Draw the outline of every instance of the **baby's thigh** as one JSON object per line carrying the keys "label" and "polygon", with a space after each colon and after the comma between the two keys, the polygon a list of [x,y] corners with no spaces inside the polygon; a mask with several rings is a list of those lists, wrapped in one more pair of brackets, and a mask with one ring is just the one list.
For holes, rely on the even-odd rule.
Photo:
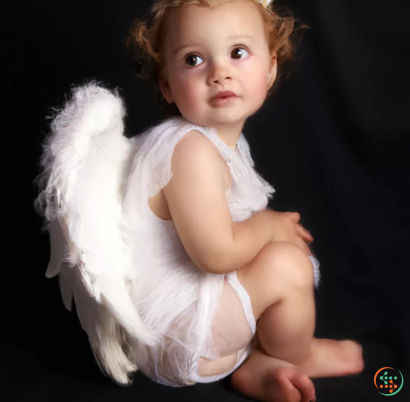
{"label": "baby's thigh", "polygon": [[314,278],[314,274],[311,261],[304,251],[292,243],[284,242],[270,242],[264,247],[252,261],[236,272],[239,281],[248,293],[250,298],[255,319],[258,320],[260,316],[268,307],[284,298],[291,289],[303,288],[307,286],[313,286]]}
{"label": "baby's thigh", "polygon": [[252,330],[245,314],[244,308],[239,298],[225,278],[221,299],[212,325],[212,340],[214,353],[218,358],[211,360],[201,357],[198,363],[198,374],[204,376],[213,375],[223,373],[234,367],[238,357],[238,352],[246,348],[253,338]]}

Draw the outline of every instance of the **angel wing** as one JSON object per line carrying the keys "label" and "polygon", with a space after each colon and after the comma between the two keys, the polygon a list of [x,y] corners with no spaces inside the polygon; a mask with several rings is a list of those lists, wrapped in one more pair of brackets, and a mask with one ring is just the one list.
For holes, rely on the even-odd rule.
{"label": "angel wing", "polygon": [[73,89],[69,100],[62,109],[58,111],[51,124],[51,132],[45,143],[41,163],[44,170],[38,181],[44,186],[36,202],[37,210],[43,208],[50,236],[51,254],[46,276],[50,278],[59,275],[60,290],[65,307],[70,311],[73,298],[82,328],[87,332],[90,344],[100,368],[104,370],[120,384],[129,384],[128,373],[138,370],[135,364],[123,349],[126,336],[131,335],[147,345],[153,345],[157,340],[157,333],[145,327],[132,302],[127,288],[131,278],[130,253],[121,235],[122,203],[126,183],[135,149],[131,141],[123,136],[125,109],[117,90],[113,93],[99,85],[94,80],[87,84]]}

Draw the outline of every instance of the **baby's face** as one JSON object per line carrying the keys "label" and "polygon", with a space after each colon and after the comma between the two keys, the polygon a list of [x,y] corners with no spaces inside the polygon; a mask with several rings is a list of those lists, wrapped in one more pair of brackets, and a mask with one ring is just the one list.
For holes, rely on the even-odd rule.
{"label": "baby's face", "polygon": [[[270,53],[266,37],[264,23],[259,11],[252,2],[240,0],[218,2],[217,6],[211,8],[191,6],[173,13],[170,17],[166,33],[164,56],[165,60],[164,80],[160,81],[161,90],[168,102],[175,102],[183,116],[195,124],[206,126],[234,125],[243,121],[258,110],[265,100],[268,88],[268,73],[272,74],[272,83],[276,74],[276,57]],[[232,91],[239,97],[222,105],[216,103],[212,98],[220,91]]]}

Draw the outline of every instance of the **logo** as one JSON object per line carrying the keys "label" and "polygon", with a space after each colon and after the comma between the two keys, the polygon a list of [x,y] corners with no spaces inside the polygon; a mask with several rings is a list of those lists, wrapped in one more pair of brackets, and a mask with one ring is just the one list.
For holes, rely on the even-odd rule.
{"label": "logo", "polygon": [[403,386],[404,380],[403,376],[401,372],[390,367],[384,367],[377,371],[374,377],[374,382],[376,387],[381,395],[390,396],[397,394],[401,390]]}

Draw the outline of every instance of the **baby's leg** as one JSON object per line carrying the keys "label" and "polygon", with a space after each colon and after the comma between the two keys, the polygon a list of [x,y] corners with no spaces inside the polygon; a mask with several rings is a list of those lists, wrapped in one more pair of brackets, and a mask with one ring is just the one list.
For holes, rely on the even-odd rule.
{"label": "baby's leg", "polygon": [[315,327],[314,281],[312,264],[303,251],[293,244],[282,242],[275,243],[271,242],[263,248],[253,261],[237,272],[238,279],[247,291],[250,297],[255,318],[258,322],[258,330],[260,343],[268,355],[286,361],[299,367],[310,377],[340,376],[360,372],[363,368],[362,353],[360,345],[351,341],[337,341],[313,338]]}
{"label": "baby's leg", "polygon": [[235,371],[232,376],[232,386],[242,393],[255,399],[263,401],[286,402],[305,402],[316,401],[315,389],[313,383],[303,371],[297,367],[285,361],[274,358],[266,354],[258,339],[258,333],[255,334],[255,348],[253,352],[240,368]]}

